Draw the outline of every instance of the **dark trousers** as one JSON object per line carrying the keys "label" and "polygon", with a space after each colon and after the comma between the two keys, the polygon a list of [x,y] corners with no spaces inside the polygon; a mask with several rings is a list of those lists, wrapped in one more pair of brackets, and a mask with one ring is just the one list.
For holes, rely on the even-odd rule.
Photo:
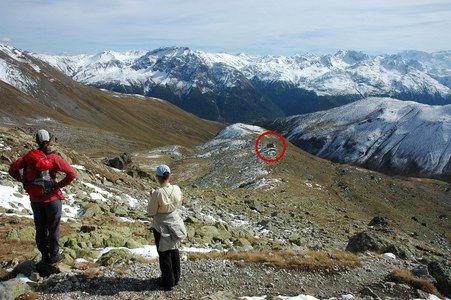
{"label": "dark trousers", "polygon": [[158,254],[159,254],[159,260],[160,268],[162,275],[162,285],[165,287],[172,287],[178,284],[180,277],[181,270],[180,261],[180,255],[178,249],[165,251],[161,252],[158,249],[161,236],[159,232],[153,229],[154,236]]}
{"label": "dark trousers", "polygon": [[32,202],[31,205],[33,211],[36,234],[35,238],[38,249],[41,252],[43,260],[48,260],[56,256],[59,252],[60,224],[62,209],[62,204],[61,200],[56,200],[48,203]]}

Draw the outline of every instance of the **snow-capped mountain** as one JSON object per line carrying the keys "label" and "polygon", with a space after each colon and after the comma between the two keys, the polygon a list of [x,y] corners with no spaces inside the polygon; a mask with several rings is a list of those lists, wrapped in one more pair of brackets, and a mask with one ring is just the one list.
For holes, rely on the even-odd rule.
{"label": "snow-capped mountain", "polygon": [[[139,140],[158,143],[156,145],[173,144],[199,144],[212,136],[224,126],[215,122],[203,120],[183,110],[168,102],[153,98],[134,95],[129,95],[104,91],[81,84],[77,82],[43,61],[34,57],[23,51],[9,46],[0,46],[0,97],[1,101],[0,118],[0,124],[19,125],[60,126],[65,127],[61,135],[69,136],[71,131],[86,130],[85,139],[93,138],[96,142],[96,147],[102,148],[103,143],[121,136],[127,139],[132,136]],[[138,144],[123,142],[120,151],[124,151],[124,147],[138,148]],[[112,62],[111,58],[116,54],[118,58],[125,59],[118,54],[110,53],[109,57],[105,56],[105,61]],[[93,146],[88,142],[82,142],[88,147]],[[168,133],[168,123],[173,131]],[[103,133],[98,135],[98,130]],[[71,138],[71,142],[77,142]]]}
{"label": "snow-capped mountain", "polygon": [[354,164],[377,170],[386,171],[393,173],[415,175],[438,176],[450,179],[451,173],[451,105],[439,106],[433,106],[407,101],[403,101],[386,98],[368,98],[344,106],[324,111],[277,120],[272,123],[271,128],[280,132],[292,143],[313,154],[335,161]]}
{"label": "snow-capped mountain", "polygon": [[243,54],[235,55],[220,53],[208,53],[187,48],[173,47],[144,52],[137,51],[128,53],[106,52],[94,55],[64,56],[34,55],[48,62],[76,80],[86,84],[125,93],[135,93],[164,98],[187,110],[205,118],[235,122],[312,112],[337,106],[370,96],[390,97],[430,104],[451,104],[451,51],[432,53],[408,51],[393,55],[370,56],[360,52],[350,51],[340,51],[335,54],[318,56],[314,55],[274,56],[256,57]]}
{"label": "snow-capped mountain", "polygon": [[0,45],[0,80],[16,88],[26,94],[30,95],[36,95],[35,85],[36,87],[39,83],[39,76],[34,76],[37,74],[43,74],[40,66],[38,65],[40,61],[28,56],[25,56],[23,52],[15,48],[8,46]]}
{"label": "snow-capped mountain", "polygon": [[[143,54],[138,52],[123,55],[113,52],[106,52],[91,56],[84,55],[71,57],[35,55],[39,58],[46,61],[81,83],[118,92],[145,95],[164,99],[172,102],[185,110],[207,119],[232,121],[245,120],[253,120],[261,118],[271,118],[283,115],[282,111],[273,103],[253,86],[251,81],[231,63],[231,65],[219,61],[218,56],[208,54],[186,48],[166,48],[147,52]],[[224,58],[233,57],[228,55],[220,56]]]}

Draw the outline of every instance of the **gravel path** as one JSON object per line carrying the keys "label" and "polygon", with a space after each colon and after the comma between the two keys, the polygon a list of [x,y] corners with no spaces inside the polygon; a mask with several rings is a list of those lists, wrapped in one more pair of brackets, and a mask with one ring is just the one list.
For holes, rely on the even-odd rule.
{"label": "gravel path", "polygon": [[[272,266],[259,264],[245,264],[224,260],[215,260],[209,259],[183,262],[182,269],[182,277],[178,286],[172,291],[163,291],[158,289],[157,280],[159,274],[158,263],[139,263],[135,262],[126,266],[117,266],[113,269],[102,268],[58,274],[51,277],[44,283],[39,298],[48,300],[91,299],[230,299],[237,299],[243,296],[275,296],[280,295],[291,296],[306,294],[321,298],[327,298],[336,297],[341,300],[344,295],[352,294],[358,299],[362,296],[361,291],[372,286],[374,293],[387,297],[391,295],[397,299],[412,299],[415,291],[406,292],[404,297],[396,293],[396,283],[385,283],[385,276],[396,268],[404,268],[408,267],[404,261],[384,256],[367,254],[360,258],[363,266],[334,274],[284,269],[276,269]],[[399,284],[398,287],[407,288]]]}

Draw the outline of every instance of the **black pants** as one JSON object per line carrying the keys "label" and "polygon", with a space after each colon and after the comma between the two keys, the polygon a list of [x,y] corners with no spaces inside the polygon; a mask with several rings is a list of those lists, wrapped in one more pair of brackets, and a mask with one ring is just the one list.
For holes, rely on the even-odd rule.
{"label": "black pants", "polygon": [[32,202],[31,205],[33,211],[36,234],[35,238],[38,249],[41,253],[44,261],[47,261],[56,256],[59,252],[60,224],[62,209],[62,204],[61,199],[46,203],[40,203]]}
{"label": "black pants", "polygon": [[162,275],[162,285],[165,287],[172,287],[178,284],[180,277],[181,270],[180,261],[180,255],[178,249],[165,251],[161,252],[158,249],[161,236],[159,232],[153,229],[154,236],[157,249],[159,256],[159,260],[160,268]]}

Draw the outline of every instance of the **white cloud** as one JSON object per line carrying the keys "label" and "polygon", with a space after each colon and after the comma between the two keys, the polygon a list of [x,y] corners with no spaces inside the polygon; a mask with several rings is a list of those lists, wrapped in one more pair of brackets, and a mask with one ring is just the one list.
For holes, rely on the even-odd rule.
{"label": "white cloud", "polygon": [[38,1],[22,0],[4,0],[0,14],[0,35],[9,36],[16,42],[15,46],[37,52],[96,52],[107,50],[153,49],[162,46],[185,46],[206,51],[247,52],[253,54],[289,54],[307,52],[328,52],[340,49],[350,49],[381,53],[412,49],[430,51],[446,50],[451,49],[451,3],[447,0],[403,0],[393,1],[345,0],[341,1],[329,0],[302,1],[294,0],[277,1],[259,0],[237,0],[221,1],[193,0],[189,1],[175,0],[170,1],[156,0],[93,0],[67,1],[45,0]]}

